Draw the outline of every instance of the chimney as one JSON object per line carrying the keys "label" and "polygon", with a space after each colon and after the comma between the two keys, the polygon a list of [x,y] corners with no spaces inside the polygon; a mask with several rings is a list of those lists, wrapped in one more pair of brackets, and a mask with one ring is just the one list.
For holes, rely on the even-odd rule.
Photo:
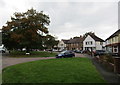
{"label": "chimney", "polygon": [[80,35],[80,38],[82,38],[82,35]]}

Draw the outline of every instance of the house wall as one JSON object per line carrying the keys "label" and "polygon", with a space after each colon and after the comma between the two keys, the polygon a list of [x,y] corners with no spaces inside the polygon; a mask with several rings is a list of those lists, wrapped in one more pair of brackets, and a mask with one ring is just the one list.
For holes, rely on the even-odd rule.
{"label": "house wall", "polygon": [[110,51],[111,52],[120,54],[120,45],[119,47],[120,41],[120,34],[117,36],[115,36],[111,38],[106,41],[106,50]]}
{"label": "house wall", "polygon": [[104,46],[105,48],[105,42],[102,42],[96,41],[96,50],[105,50]]}
{"label": "house wall", "polygon": [[[96,44],[94,39],[90,36],[88,35],[83,42],[83,50],[87,50],[85,49],[91,47],[95,48]],[[92,42],[92,44],[91,44],[87,42]]]}
{"label": "house wall", "polygon": [[66,44],[61,40],[60,42],[59,40],[58,47],[60,51],[66,49]]}
{"label": "house wall", "polygon": [[[92,51],[97,50],[104,50],[105,48],[104,49],[105,43],[106,42],[95,41],[89,34],[83,42],[83,50],[89,49],[87,50],[94,50]],[[87,45],[87,42],[92,42],[91,44],[89,43]]]}
{"label": "house wall", "polygon": [[116,37],[111,38],[106,41],[106,45],[113,44],[114,43],[118,43],[119,41],[118,40],[118,36],[114,36]]}
{"label": "house wall", "polygon": [[71,43],[67,44],[68,51],[69,50],[81,50],[82,49],[82,45],[81,44],[83,43]]}
{"label": "house wall", "polygon": [[98,42],[97,40],[96,45],[96,50],[102,50],[101,42]]}
{"label": "house wall", "polygon": [[69,43],[68,46],[69,49],[67,50],[80,50],[80,48],[78,47],[80,47],[79,44],[80,43]]}

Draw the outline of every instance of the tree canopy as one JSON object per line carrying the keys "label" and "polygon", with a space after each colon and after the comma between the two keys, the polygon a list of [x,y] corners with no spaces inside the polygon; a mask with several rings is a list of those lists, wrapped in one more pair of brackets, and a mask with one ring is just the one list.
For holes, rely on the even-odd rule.
{"label": "tree canopy", "polygon": [[43,46],[43,38],[46,38],[42,35],[44,34],[42,33],[47,34],[49,33],[47,26],[49,26],[50,22],[50,20],[49,16],[43,13],[43,11],[39,12],[38,12],[34,9],[33,8],[31,9],[26,12],[22,13],[17,13],[19,12],[14,13],[14,16],[11,17],[11,21],[7,21],[7,26],[3,26],[2,28],[3,44],[9,49],[16,49],[20,48],[18,49],[24,48],[24,47],[28,49],[35,48],[42,48]]}
{"label": "tree canopy", "polygon": [[56,47],[58,45],[58,41],[54,39],[56,38],[50,35],[47,35],[45,39],[44,40],[44,46],[48,48],[46,49],[53,49],[55,45]]}

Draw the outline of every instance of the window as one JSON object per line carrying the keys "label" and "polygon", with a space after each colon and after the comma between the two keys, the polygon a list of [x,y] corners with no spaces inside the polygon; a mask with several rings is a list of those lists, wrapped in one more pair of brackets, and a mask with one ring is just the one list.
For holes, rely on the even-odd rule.
{"label": "window", "polygon": [[63,44],[60,45],[63,46]]}
{"label": "window", "polygon": [[87,43],[86,41],[86,45],[92,45],[94,43],[92,41],[88,41]]}
{"label": "window", "polygon": [[91,44],[92,46],[92,42],[91,40]]}
{"label": "window", "polygon": [[114,52],[117,52],[117,49],[114,49]]}
{"label": "window", "polygon": [[103,45],[103,42],[100,42],[100,45]]}
{"label": "window", "polygon": [[119,47],[115,46],[114,45],[113,50],[116,54],[118,52],[118,48]]}

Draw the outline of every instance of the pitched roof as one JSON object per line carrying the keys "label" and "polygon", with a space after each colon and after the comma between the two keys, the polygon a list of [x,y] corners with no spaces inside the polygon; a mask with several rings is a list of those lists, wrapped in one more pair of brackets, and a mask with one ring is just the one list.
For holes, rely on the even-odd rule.
{"label": "pitched roof", "polygon": [[120,29],[119,29],[109,37],[105,40],[107,40],[116,36],[119,34],[120,34]]}
{"label": "pitched roof", "polygon": [[69,40],[68,43],[79,43],[83,42],[83,38],[81,37],[74,37],[74,38]]}
{"label": "pitched roof", "polygon": [[67,44],[69,40],[66,40],[62,39],[62,41],[66,44]]}
{"label": "pitched roof", "polygon": [[96,41],[104,42],[104,40],[98,37],[94,34],[87,34],[89,35]]}

